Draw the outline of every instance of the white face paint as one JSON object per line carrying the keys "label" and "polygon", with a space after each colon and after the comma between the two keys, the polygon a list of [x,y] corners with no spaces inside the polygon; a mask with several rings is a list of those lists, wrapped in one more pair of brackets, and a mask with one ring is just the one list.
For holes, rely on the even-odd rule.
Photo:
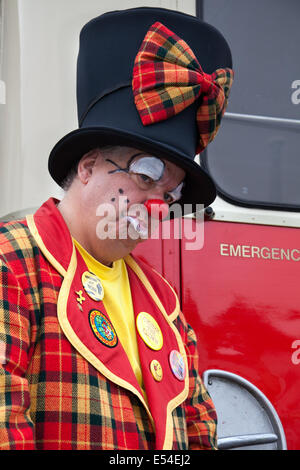
{"label": "white face paint", "polygon": [[[163,181],[163,177],[165,173],[165,163],[157,157],[150,156],[148,157],[143,157],[139,159],[132,162],[129,166],[129,174],[136,179],[135,181],[141,189],[149,189],[155,185],[160,185]],[[184,181],[175,188],[165,193],[165,201],[169,204],[173,203],[181,199],[182,193],[182,189],[184,185]]]}
{"label": "white face paint", "polygon": [[182,189],[184,185],[184,182],[181,182],[174,190],[168,191],[168,193],[172,198],[173,199],[172,202],[175,202],[181,199],[182,195]]}
{"label": "white face paint", "polygon": [[155,157],[143,157],[131,163],[129,167],[129,171],[133,173],[147,176],[154,181],[159,181],[162,177],[164,173],[165,166],[163,161]]}

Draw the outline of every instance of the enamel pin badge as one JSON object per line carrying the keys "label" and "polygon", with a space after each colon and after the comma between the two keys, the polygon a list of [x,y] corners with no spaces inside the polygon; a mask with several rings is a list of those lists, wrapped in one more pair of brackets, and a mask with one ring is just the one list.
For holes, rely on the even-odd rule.
{"label": "enamel pin badge", "polygon": [[115,330],[112,324],[109,320],[101,311],[92,309],[89,314],[89,319],[90,325],[94,334],[99,341],[106,346],[111,348],[116,346],[118,342],[118,338]]}

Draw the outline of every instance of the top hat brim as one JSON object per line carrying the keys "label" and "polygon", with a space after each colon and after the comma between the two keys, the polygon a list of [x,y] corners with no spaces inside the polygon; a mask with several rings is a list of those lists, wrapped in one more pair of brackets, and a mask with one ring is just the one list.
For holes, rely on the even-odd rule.
{"label": "top hat brim", "polygon": [[197,204],[206,207],[210,205],[214,200],[216,196],[216,191],[214,183],[208,174],[195,162],[186,154],[171,146],[145,137],[137,133],[127,132],[121,129],[97,126],[77,129],[69,133],[58,142],[50,153],[48,167],[51,175],[58,185],[62,186],[67,176],[70,169],[76,165],[84,154],[95,148],[111,145],[132,147],[150,154],[170,161],[182,168],[186,171],[185,183],[180,204],[185,205],[185,215],[194,212],[198,209]]}

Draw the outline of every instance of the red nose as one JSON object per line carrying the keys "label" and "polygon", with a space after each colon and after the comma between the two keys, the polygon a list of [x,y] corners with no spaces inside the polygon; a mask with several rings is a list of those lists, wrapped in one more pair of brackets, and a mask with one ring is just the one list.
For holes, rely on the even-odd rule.
{"label": "red nose", "polygon": [[152,218],[161,220],[165,218],[168,215],[169,211],[169,206],[163,201],[159,199],[149,199],[143,204],[146,206],[148,213]]}

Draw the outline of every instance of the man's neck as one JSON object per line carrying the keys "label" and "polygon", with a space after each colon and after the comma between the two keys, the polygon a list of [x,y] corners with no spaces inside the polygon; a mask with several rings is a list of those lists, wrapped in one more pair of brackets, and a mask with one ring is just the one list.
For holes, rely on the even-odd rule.
{"label": "man's neck", "polygon": [[107,239],[101,239],[96,236],[96,227],[88,227],[84,217],[80,208],[80,203],[75,202],[75,200],[66,193],[65,197],[62,200],[57,207],[65,221],[72,237],[94,258],[101,263],[111,268],[113,262],[126,256],[131,252],[134,247],[130,241],[106,238]]}

